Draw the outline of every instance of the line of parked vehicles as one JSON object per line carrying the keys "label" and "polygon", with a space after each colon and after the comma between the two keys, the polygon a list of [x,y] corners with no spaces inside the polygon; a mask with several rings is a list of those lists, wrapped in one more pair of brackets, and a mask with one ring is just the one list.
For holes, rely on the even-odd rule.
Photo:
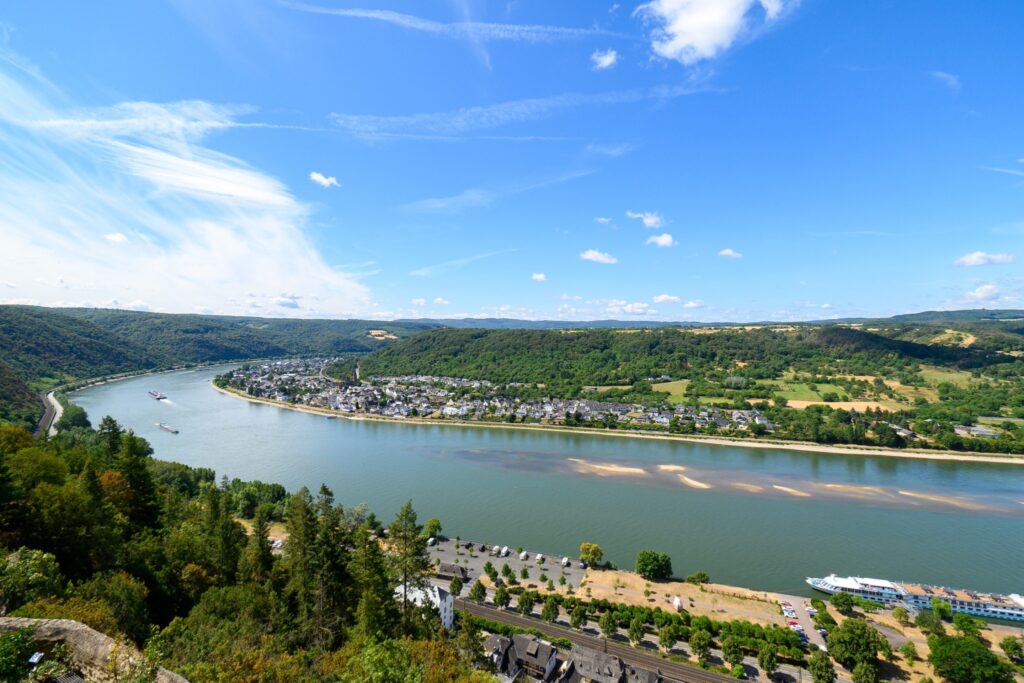
{"label": "line of parked vehicles", "polygon": [[[513,551],[507,546],[502,546],[494,545],[489,547],[485,544],[476,544],[470,541],[466,541],[462,546],[467,550],[477,550],[482,553],[487,551],[490,556],[502,558],[509,557]],[[520,551],[517,558],[522,561],[529,561],[531,555],[526,551]],[[566,557],[562,557],[560,561],[561,566],[566,568],[571,567],[573,561]],[[533,556],[536,563],[543,564],[547,558],[542,554],[538,553]],[[429,537],[427,543],[428,547],[434,547],[437,543],[437,538]],[[586,562],[580,561],[578,565],[580,569],[587,569]]]}

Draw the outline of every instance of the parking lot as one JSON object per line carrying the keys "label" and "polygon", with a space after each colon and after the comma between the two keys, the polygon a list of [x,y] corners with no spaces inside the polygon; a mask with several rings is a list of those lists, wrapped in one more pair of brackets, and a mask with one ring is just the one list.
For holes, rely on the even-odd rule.
{"label": "parking lot", "polygon": [[[540,584],[540,574],[546,574],[547,578],[558,584],[560,576],[564,574],[567,583],[577,587],[585,572],[577,558],[569,558],[569,566],[563,568],[561,556],[543,555],[543,564],[537,561],[538,552],[526,550],[527,555],[526,559],[521,559],[516,547],[508,547],[508,555],[503,557],[491,555],[492,545],[462,540],[458,546],[455,539],[437,540],[434,546],[427,547],[431,558],[437,558],[443,563],[456,563],[466,569],[468,576],[466,583],[467,591],[470,584],[484,574],[483,567],[489,561],[499,573],[503,564],[508,565],[522,585]],[[523,567],[527,567],[529,578],[524,581],[519,577]]]}

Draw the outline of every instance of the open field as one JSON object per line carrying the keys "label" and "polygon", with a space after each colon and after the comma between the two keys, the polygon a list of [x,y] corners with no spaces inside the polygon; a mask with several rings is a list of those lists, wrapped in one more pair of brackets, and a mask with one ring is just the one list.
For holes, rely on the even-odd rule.
{"label": "open field", "polygon": [[944,382],[948,382],[957,386],[963,387],[968,385],[972,379],[972,374],[966,371],[949,369],[926,365],[921,367],[921,374],[928,383],[933,385],[937,385]]}
{"label": "open field", "polygon": [[653,390],[659,392],[669,392],[669,402],[673,404],[684,403],[686,389],[691,380],[684,380],[656,383],[652,385]]}

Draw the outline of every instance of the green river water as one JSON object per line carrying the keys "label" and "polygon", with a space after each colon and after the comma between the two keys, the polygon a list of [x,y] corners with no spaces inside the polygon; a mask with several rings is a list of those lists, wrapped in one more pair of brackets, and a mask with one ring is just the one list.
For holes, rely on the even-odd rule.
{"label": "green river water", "polygon": [[[385,521],[410,497],[422,519],[438,516],[449,535],[573,556],[583,540],[598,542],[612,561],[629,569],[638,549],[652,548],[670,553],[677,575],[706,570],[716,582],[809,595],[804,577],[834,573],[923,582],[997,592],[1024,592],[1024,466],[839,455],[525,430],[476,428],[333,419],[252,403],[216,392],[208,381],[224,368],[176,372],[127,380],[82,390],[72,399],[87,410],[94,424],[107,413],[152,442],[157,457],[215,469],[219,475],[278,482],[292,490],[326,483],[343,505],[365,502]],[[146,394],[151,388],[165,392],[170,399],[156,402]],[[156,427],[160,421],[181,430],[175,436]]]}

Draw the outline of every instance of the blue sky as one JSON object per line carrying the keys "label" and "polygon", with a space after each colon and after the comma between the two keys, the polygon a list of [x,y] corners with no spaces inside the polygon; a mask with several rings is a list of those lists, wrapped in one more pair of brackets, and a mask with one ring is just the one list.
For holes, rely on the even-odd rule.
{"label": "blue sky", "polygon": [[307,317],[506,317],[566,319],[788,320],[889,314],[937,308],[1024,308],[1020,260],[1024,238],[1024,42],[1024,4],[1009,0],[984,3],[842,2],[823,0],[657,0],[651,2],[406,2],[153,0],[145,1],[8,3],[0,12],[0,302]]}

